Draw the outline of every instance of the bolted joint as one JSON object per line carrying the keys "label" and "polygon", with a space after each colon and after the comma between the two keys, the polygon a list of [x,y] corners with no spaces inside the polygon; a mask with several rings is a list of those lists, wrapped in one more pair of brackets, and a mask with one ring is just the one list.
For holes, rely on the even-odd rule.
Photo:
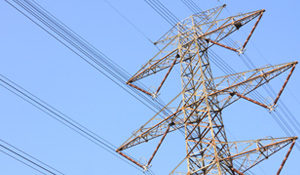
{"label": "bolted joint", "polygon": [[238,54],[238,55],[242,55],[245,51],[245,48],[244,48],[237,50]]}
{"label": "bolted joint", "polygon": [[241,22],[237,21],[236,23],[235,21],[233,25],[237,28],[235,29],[239,30],[242,26],[243,24]]}
{"label": "bolted joint", "polygon": [[229,93],[231,97],[232,96],[233,96],[237,93],[235,92],[231,92]]}
{"label": "bolted joint", "polygon": [[172,121],[173,122],[169,123],[169,126],[174,126],[176,124]]}

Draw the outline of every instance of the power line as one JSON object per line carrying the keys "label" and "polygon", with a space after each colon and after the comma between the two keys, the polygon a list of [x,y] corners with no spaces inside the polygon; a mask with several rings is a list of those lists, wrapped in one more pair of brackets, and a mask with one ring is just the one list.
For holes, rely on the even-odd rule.
{"label": "power line", "polygon": [[[37,25],[64,45],[69,49],[76,54],[102,74],[108,78],[124,90],[146,106],[150,109],[155,112],[160,110],[164,106],[161,99],[152,99],[148,96],[145,95],[134,88],[126,85],[126,81],[129,79],[130,75],[122,68],[97,49],[90,44],[60,21],[40,6],[34,5],[33,4],[28,1],[22,2],[18,1],[16,2],[14,1],[16,5],[9,3],[11,5]],[[138,86],[144,86],[143,84],[139,83]],[[21,9],[25,10],[28,14],[21,10]],[[19,6],[20,8],[16,7]]]}
{"label": "power line", "polygon": [[164,19],[172,26],[173,26],[179,22],[179,19],[169,10],[159,1],[157,0],[143,0],[153,9]]}
{"label": "power line", "polygon": [[115,151],[117,147],[116,147],[111,143],[77,122],[68,116],[47,103],[34,95],[6,77],[0,74],[0,85],[11,92],[23,99],[25,101],[31,104],[52,118],[56,120],[82,136],[92,142],[98,146],[116,157],[132,166],[137,169],[141,170],[135,166],[124,159],[118,155]]}
{"label": "power line", "polygon": [[[56,19],[53,15],[51,16],[46,12],[42,13],[44,18],[38,17],[37,13],[42,11],[42,8],[34,7],[30,4],[33,9],[35,13],[23,4],[18,1],[17,3],[39,21],[43,23],[46,27],[42,25],[29,16],[12,4],[11,5],[13,6],[28,18],[68,48],[87,62],[97,70],[115,83],[124,90],[146,106],[151,110],[155,112],[159,111],[164,105],[162,101],[158,98],[153,100],[141,93],[137,90],[128,86],[125,86],[125,83],[128,79],[128,73],[124,71],[121,67],[116,64],[106,56],[86,41],[81,38],[81,37],[71,30],[61,22]],[[45,21],[47,18],[50,22]]]}
{"label": "power line", "polygon": [[42,174],[48,175],[46,174],[59,175],[65,175],[62,172],[37,159],[12,145],[5,141],[1,139],[0,140],[0,151],[5,154],[20,162],[29,167]]}
{"label": "power line", "polygon": [[[97,70],[115,83],[135,98],[141,102],[154,112],[158,111],[164,106],[159,98],[154,100],[153,100],[141,93],[135,89],[125,86],[125,82],[129,79],[129,74],[123,69],[111,60],[105,55],[73,31],[43,8],[34,1],[20,1],[14,0],[13,3],[6,0],[8,3],[37,25],[64,45],[87,62]],[[167,110],[163,112],[167,113]]]}
{"label": "power line", "polygon": [[119,10],[110,2],[107,0],[102,0],[111,8],[122,18],[130,25],[139,33],[148,41],[153,44],[153,42],[142,30],[127,17]]}
{"label": "power line", "polygon": [[[37,7],[26,1],[26,4],[18,1],[18,5],[22,8],[29,13],[29,15],[17,8],[16,6],[10,3],[15,8],[32,21],[68,48],[87,62],[97,70],[115,83],[128,93],[138,100],[146,106],[151,110],[155,112],[161,110],[163,106],[163,102],[159,98],[151,99],[140,92],[134,88],[128,87],[130,86],[125,86],[125,82],[128,80],[129,74],[105,55],[95,48],[93,46],[83,39],[73,31],[52,15],[39,6]],[[144,86],[140,82],[139,85]],[[163,112],[167,115],[166,111]],[[33,7],[33,10],[29,9]],[[29,16],[30,15],[34,17],[33,18]]]}

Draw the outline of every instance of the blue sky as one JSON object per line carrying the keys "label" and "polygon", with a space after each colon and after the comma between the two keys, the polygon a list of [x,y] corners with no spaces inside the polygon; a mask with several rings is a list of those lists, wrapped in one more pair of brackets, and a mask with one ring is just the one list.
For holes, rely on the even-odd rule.
{"label": "blue sky", "polygon": [[[0,34],[1,41],[0,46],[0,74],[4,75],[93,131],[117,146],[127,139],[131,133],[152,116],[152,112],[90,66],[3,1],[0,4],[0,19],[1,23]],[[59,123],[0,86],[0,138],[49,164],[67,174],[77,175],[88,174],[143,174]],[[75,31],[132,74],[156,52],[155,47],[150,43],[103,1],[89,0],[85,1],[57,0],[50,1],[40,0],[40,4]],[[299,41],[300,15],[299,8],[300,2],[295,0],[279,1],[243,1],[234,0],[226,1],[228,10],[224,11],[224,16],[261,9],[267,10],[250,42],[246,52],[255,65],[276,64],[298,60],[300,54]],[[266,110],[241,100],[224,111],[223,116],[225,124],[230,139],[245,140],[262,138],[268,136],[280,137],[285,135]],[[150,38],[155,41],[171,27],[143,1],[123,1],[113,0],[109,1],[143,31]],[[167,174],[180,160],[178,155],[185,151],[181,148],[184,142],[175,135],[167,139],[153,163],[152,170],[157,174]],[[296,68],[287,89],[282,96],[282,100],[297,119],[299,115],[300,96],[297,92],[300,84],[299,68]],[[39,174],[37,172],[0,153],[0,174],[11,175]],[[286,150],[277,154],[253,170],[253,174],[274,174],[279,166]],[[300,152],[295,148],[281,174],[296,175],[299,171]],[[215,49],[218,54],[238,71],[247,70],[237,55],[221,49]],[[165,5],[181,19],[192,14],[179,0],[171,1],[161,0]],[[214,0],[193,0],[204,10],[221,4]],[[274,88],[278,89],[284,78],[274,84]],[[217,69],[215,74],[222,73]],[[242,31],[241,36],[246,36]]]}

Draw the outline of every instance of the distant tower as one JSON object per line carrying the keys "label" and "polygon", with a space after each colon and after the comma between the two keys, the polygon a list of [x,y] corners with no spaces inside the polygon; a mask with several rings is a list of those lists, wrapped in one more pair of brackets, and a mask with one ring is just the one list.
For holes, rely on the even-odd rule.
{"label": "distant tower", "polygon": [[[297,63],[293,62],[274,66],[270,66],[235,74],[228,75],[221,77],[213,78],[208,51],[212,46],[216,45],[242,54],[247,44],[258,24],[265,10],[260,10],[248,13],[238,15],[219,20],[216,19],[226,5],[198,13],[178,23],[158,41],[154,44],[160,45],[162,49],[139,70],[134,76],[129,79],[127,84],[155,98],[174,66],[181,65],[181,71],[182,91],[175,99],[182,97],[176,111],[170,115],[166,115],[167,105],[129,138],[128,140],[117,149],[117,152],[142,168],[147,169],[168,133],[183,128],[185,129],[186,156],[175,169],[171,170],[170,174],[174,174],[179,173],[182,164],[186,161],[187,167],[181,174],[216,174],[220,175],[227,174],[237,174],[241,175],[247,172],[251,168],[267,158],[287,145],[291,144],[291,148],[288,152],[287,157],[295,143],[296,137],[282,138],[273,138],[245,141],[229,142],[227,139],[222,117],[222,110],[241,98],[249,101],[268,109],[272,110],[279,98]],[[272,105],[268,105],[254,100],[246,96],[282,73],[290,70],[286,80]],[[121,151],[160,137],[160,140],[156,148],[146,164],[143,164],[131,158]],[[254,19],[257,19],[249,35],[241,48],[233,48],[221,43],[222,40]],[[156,91],[153,93],[141,88],[133,83],[163,70],[167,71]],[[286,159],[278,171],[279,174]],[[159,115],[165,116],[161,119]]]}

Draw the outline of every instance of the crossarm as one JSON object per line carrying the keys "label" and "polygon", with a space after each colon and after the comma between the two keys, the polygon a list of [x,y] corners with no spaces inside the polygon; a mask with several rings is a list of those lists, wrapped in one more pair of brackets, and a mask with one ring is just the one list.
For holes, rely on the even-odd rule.
{"label": "crossarm", "polygon": [[[235,163],[236,163],[236,167],[227,167],[239,174],[244,174],[250,169],[257,165],[285,147],[290,144],[294,144],[298,137],[288,137],[286,138],[270,138],[254,140],[242,141],[232,142],[228,142],[229,147],[231,155],[227,157],[220,158],[220,163],[230,159]],[[192,172],[193,175],[199,172],[204,169],[208,171],[213,168],[217,161],[213,160],[210,163]],[[187,155],[176,167],[170,174],[174,174],[175,171],[184,160],[187,159]],[[200,149],[199,152],[203,152]],[[224,166],[228,166],[226,163]]]}
{"label": "crossarm", "polygon": [[[185,47],[189,47],[194,40],[208,39],[211,41],[219,42],[246,24],[259,16],[261,17],[265,10],[259,10],[257,11],[243,14],[230,17],[223,19],[205,23],[197,24],[195,27],[198,33],[196,37],[188,35],[192,35],[196,34],[192,32],[188,32],[188,34],[184,34],[180,32],[174,37],[166,43],[164,47],[152,58],[134,75],[127,81],[130,83],[154,74],[165,69],[169,68],[173,63],[176,58],[175,65],[181,61],[180,58],[186,58],[183,56],[178,57],[178,49],[177,47],[178,43],[177,39],[183,36],[186,40],[183,44],[181,40],[180,46]],[[204,48],[205,50],[212,46],[215,43],[213,43]],[[247,40],[251,39],[249,37]],[[192,30],[193,28],[189,29]]]}
{"label": "crossarm", "polygon": [[[230,75],[215,79],[217,90],[209,95],[218,95],[222,107],[226,107],[241,98],[243,98],[247,100],[255,103],[259,105],[270,109],[273,106],[268,106],[266,105],[251,99],[245,96],[265,84],[272,80],[276,77],[285,72],[291,69],[291,71],[288,77],[289,78],[295,67],[298,62],[289,63],[266,67]],[[285,82],[283,88],[284,88],[286,84]]]}

